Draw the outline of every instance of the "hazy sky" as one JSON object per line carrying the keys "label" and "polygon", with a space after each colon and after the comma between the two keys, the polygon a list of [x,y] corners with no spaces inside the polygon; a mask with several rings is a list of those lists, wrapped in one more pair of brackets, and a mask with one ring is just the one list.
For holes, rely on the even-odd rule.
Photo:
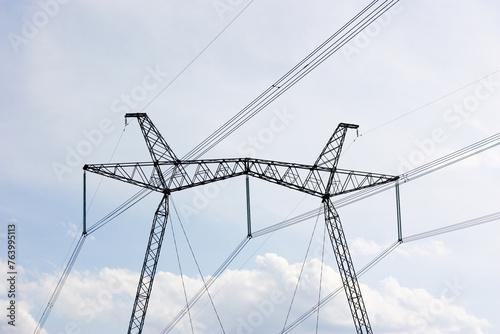
{"label": "hazy sky", "polygon": [[[0,268],[7,277],[7,225],[17,224],[17,327],[7,325],[8,284],[1,284],[2,333],[32,333],[82,228],[82,166],[91,163],[146,161],[150,158],[136,120],[124,128],[125,112],[146,112],[180,158],[266,89],[361,10],[370,1],[251,1],[235,0],[149,1],[44,0],[1,2],[1,194]],[[349,131],[339,167],[397,175],[497,133],[500,122],[500,26],[498,1],[406,1],[400,3],[203,157],[207,158],[250,157],[313,164],[339,122],[359,124],[359,136]],[[500,225],[494,222],[403,244],[359,279],[372,327],[376,333],[499,333],[500,270],[498,264]],[[161,196],[153,193],[88,237],[46,325],[43,333],[124,333],[127,328],[152,219]],[[210,290],[226,333],[278,333],[283,327],[317,217],[285,229],[252,239]],[[426,176],[401,185],[401,206],[404,237],[498,212],[500,150],[495,148]],[[172,198],[206,280],[247,234],[244,177],[175,194]],[[144,331],[159,334],[185,304],[170,222],[174,229],[189,299],[203,284],[181,229],[177,215],[172,214],[165,238]],[[392,190],[338,209],[356,268],[360,269],[397,239],[395,194]],[[324,220],[319,216],[288,324],[317,303],[322,272],[321,296],[325,296],[341,284],[331,246],[327,240],[322,268]],[[250,180],[253,228],[257,230],[320,207],[320,200],[254,179]],[[94,224],[141,189],[87,173],[88,226]],[[344,292],[320,310],[319,333],[352,333],[354,328]],[[204,296],[190,312],[196,333],[222,333],[213,309]],[[315,333],[316,314],[296,328],[295,333]],[[187,315],[171,333],[192,333]]]}

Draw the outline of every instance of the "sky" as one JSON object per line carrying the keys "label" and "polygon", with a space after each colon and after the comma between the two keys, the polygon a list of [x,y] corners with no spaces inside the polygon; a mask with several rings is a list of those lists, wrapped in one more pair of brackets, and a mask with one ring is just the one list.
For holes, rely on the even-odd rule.
{"label": "sky", "polygon": [[[264,1],[232,0],[150,1],[42,0],[1,2],[0,127],[1,157],[0,246],[2,333],[32,333],[82,231],[83,164],[150,160],[137,121],[125,126],[123,115],[128,112],[146,112],[180,158],[232,117],[359,12],[370,1]],[[359,124],[359,132],[349,131],[338,168],[399,175],[497,133],[500,122],[500,23],[497,18],[500,5],[497,1],[403,0],[383,16],[209,152],[203,158],[247,157],[313,164],[339,122]],[[375,333],[499,333],[500,270],[498,263],[500,224],[496,221],[400,245],[359,279],[368,315]],[[215,311],[205,294],[170,333],[192,333],[189,317],[195,333],[223,333],[215,309],[226,333],[277,333],[341,285],[331,245],[325,240],[323,215],[251,240],[210,288]],[[191,298],[247,234],[245,178],[239,178],[172,194],[169,220],[144,328],[146,333],[160,333],[186,304],[186,298]],[[127,329],[152,219],[162,194],[151,194],[88,237],[41,333],[123,333]],[[402,235],[406,237],[498,212],[500,152],[498,146],[401,186]],[[357,272],[398,239],[394,189],[338,209]],[[263,181],[250,179],[252,227],[255,231],[320,207],[320,200]],[[87,225],[93,225],[141,189],[134,186],[87,173]],[[317,333],[350,333],[355,331],[344,291],[296,328],[292,333]],[[15,225],[16,298],[9,298],[8,249],[9,225]],[[8,325],[7,308],[13,299],[16,304],[15,326]]]}

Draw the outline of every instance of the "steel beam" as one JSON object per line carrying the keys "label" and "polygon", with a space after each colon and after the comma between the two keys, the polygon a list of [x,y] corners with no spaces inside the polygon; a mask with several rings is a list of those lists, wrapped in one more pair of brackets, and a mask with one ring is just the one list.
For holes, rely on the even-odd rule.
{"label": "steel beam", "polygon": [[367,334],[372,333],[371,326],[368,317],[357,278],[344,233],[339,216],[332,202],[329,198],[324,201],[324,214],[329,236],[332,244],[333,249],[342,281],[357,333],[363,333]]}
{"label": "steel beam", "polygon": [[[141,333],[151,292],[168,215],[168,197],[170,193],[243,175],[247,176],[247,214],[248,236],[251,237],[248,176],[251,176],[315,196],[323,199],[326,223],[357,333],[372,333],[369,321],[355,272],[339,217],[331,201],[331,197],[398,180],[397,176],[338,169],[337,166],[348,129],[357,129],[358,125],[340,123],[314,164],[310,165],[249,158],[189,160],[179,160],[145,113],[125,115],[137,118],[151,156],[152,162],[119,163],[92,165],[85,165],[84,170],[163,193],[164,196],[155,214],[129,326],[128,333]],[[398,237],[401,238],[399,199],[399,190],[397,186],[398,208]]]}
{"label": "steel beam", "polygon": [[157,209],[154,217],[144,260],[135,299],[127,333],[130,334],[142,333],[142,330],[144,323],[156,271],[159,257],[168,217],[169,211],[168,195],[166,194],[161,201]]}

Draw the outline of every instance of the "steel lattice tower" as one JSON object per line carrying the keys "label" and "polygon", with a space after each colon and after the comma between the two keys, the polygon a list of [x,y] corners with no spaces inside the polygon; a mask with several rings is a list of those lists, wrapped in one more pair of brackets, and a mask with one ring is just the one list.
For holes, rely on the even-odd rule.
{"label": "steel lattice tower", "polygon": [[169,213],[169,195],[174,192],[243,175],[251,176],[306,193],[321,198],[324,208],[325,220],[346,295],[357,333],[372,333],[371,327],[339,216],[332,202],[331,197],[395,181],[399,177],[388,175],[338,169],[337,165],[345,138],[348,129],[358,129],[357,125],[340,123],[314,164],[308,165],[250,158],[183,160],[178,159],[153,123],[145,113],[125,114],[125,118],[137,118],[151,156],[152,162],[113,163],[85,165],[84,170],[119,180],[162,193],[163,197],[155,213],[127,333],[141,333],[143,327]]}

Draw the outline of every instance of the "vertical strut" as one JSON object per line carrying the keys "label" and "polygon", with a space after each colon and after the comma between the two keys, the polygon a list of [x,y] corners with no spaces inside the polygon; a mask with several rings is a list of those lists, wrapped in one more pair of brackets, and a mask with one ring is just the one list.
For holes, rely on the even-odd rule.
{"label": "vertical strut", "polygon": [[325,218],[328,231],[335,255],[342,281],[356,329],[356,333],[361,334],[368,334],[373,333],[370,324],[355,271],[349,251],[347,243],[340,220],[339,216],[335,209],[331,201],[328,197],[324,202]]}
{"label": "vertical strut", "polygon": [[144,322],[155,275],[167,221],[169,211],[168,194],[165,194],[155,214],[147,248],[141,273],[131,317],[128,330],[128,334],[135,333],[142,333]]}
{"label": "vertical strut", "polygon": [[247,202],[246,200],[247,208],[247,228],[248,232],[247,237],[250,238],[252,237],[251,224],[251,217],[250,198],[249,178],[248,173],[246,176],[246,196]]}
{"label": "vertical strut", "polygon": [[86,173],[84,169],[83,176],[83,235],[85,235],[87,234],[86,227]]}
{"label": "vertical strut", "polygon": [[395,185],[396,191],[396,199],[397,219],[398,237],[398,241],[401,242],[402,242],[402,232],[401,215],[400,200],[399,181],[396,181]]}

